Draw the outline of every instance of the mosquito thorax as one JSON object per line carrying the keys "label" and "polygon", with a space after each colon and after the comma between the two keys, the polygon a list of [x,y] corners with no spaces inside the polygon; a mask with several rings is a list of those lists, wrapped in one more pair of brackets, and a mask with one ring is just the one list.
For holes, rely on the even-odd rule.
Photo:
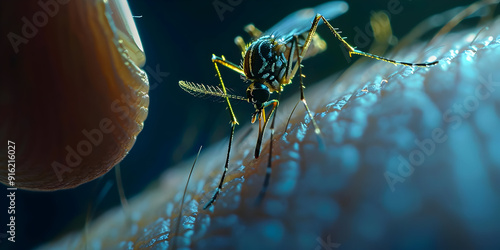
{"label": "mosquito thorax", "polygon": [[283,44],[278,43],[274,36],[270,35],[267,36],[263,36],[249,45],[245,53],[243,64],[243,70],[248,80],[256,80],[264,82],[270,89],[271,93],[280,89],[280,82],[285,82],[283,78],[285,77],[287,61],[284,53],[287,46],[282,46]]}

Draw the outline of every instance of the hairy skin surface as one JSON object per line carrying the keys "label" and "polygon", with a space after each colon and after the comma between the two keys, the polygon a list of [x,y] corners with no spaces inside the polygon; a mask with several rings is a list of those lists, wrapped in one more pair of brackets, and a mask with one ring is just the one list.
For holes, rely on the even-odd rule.
{"label": "hairy skin surface", "polygon": [[176,231],[180,200],[192,161],[164,173],[157,186],[132,199],[127,214],[120,208],[113,209],[94,222],[88,229],[88,236],[79,233],[43,247],[50,248],[98,247],[127,249],[152,247],[159,249],[171,246],[172,240],[178,240],[176,246],[197,249],[334,249],[381,249],[484,248],[498,246],[500,227],[500,153],[500,135],[496,130],[500,125],[500,73],[497,68],[500,55],[500,23],[498,19],[486,30],[475,29],[448,34],[430,48],[414,47],[389,57],[414,61],[429,60],[434,55],[441,63],[431,68],[411,68],[373,61],[351,67],[341,76],[335,76],[304,92],[322,132],[325,150],[320,150],[312,126],[301,105],[297,108],[286,133],[282,133],[288,117],[298,97],[279,105],[273,148],[273,170],[267,195],[259,207],[252,206],[263,183],[269,149],[268,133],[259,159],[252,158],[257,130],[241,129],[236,136],[226,183],[216,203],[207,210],[201,210],[216,188],[224,163],[227,141],[203,151],[197,163],[186,197],[180,230]]}

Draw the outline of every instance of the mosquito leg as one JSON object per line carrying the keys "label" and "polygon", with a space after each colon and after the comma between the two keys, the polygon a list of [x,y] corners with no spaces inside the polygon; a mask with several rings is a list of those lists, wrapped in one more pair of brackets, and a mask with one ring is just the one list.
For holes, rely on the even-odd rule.
{"label": "mosquito leg", "polygon": [[[271,116],[274,114],[270,129],[271,131],[270,139],[270,143],[269,145],[270,147],[268,159],[268,165],[266,169],[266,175],[264,181],[263,186],[256,200],[255,205],[257,206],[260,204],[264,197],[266,193],[269,183],[271,173],[272,169],[272,156],[273,140],[275,123],[275,119],[276,117],[275,112],[277,112],[277,108],[279,105],[279,101],[281,93],[282,92],[278,92],[278,99],[269,101],[266,106],[270,105],[270,104],[274,105],[268,117],[265,121],[264,124],[264,129]],[[263,131],[260,135],[259,133],[259,138],[261,139],[262,137]]]}
{"label": "mosquito leg", "polygon": [[315,33],[320,20],[322,20],[328,27],[334,35],[342,44],[348,51],[350,57],[353,54],[355,54],[387,62],[391,63],[395,65],[403,65],[413,67],[428,67],[434,65],[438,63],[438,61],[427,63],[412,63],[397,61],[365,52],[356,49],[344,40],[344,39],[330,23],[321,15],[317,14],[313,21],[313,23],[310,30],[303,47],[304,48],[301,54],[302,58],[303,58],[310,44]]}
{"label": "mosquito leg", "polygon": [[[304,51],[306,51],[308,47],[304,47],[302,53],[299,52],[299,48],[297,45],[295,48],[297,52],[298,56],[297,63],[299,72],[300,86],[300,101],[303,103],[308,115],[310,118],[314,127],[314,131],[317,136],[318,141],[321,149],[322,148],[324,147],[321,134],[321,130],[319,128],[307,104],[304,94],[304,88],[303,80],[302,67],[301,63],[302,59],[305,54]],[[296,39],[296,44],[298,44],[298,37],[294,36],[295,41]],[[311,32],[310,34],[309,32],[308,39],[310,35],[311,39],[312,37]]]}
{"label": "mosquito leg", "polygon": [[210,201],[203,207],[206,209],[212,205],[215,201],[222,188],[224,181],[225,176],[228,170],[229,161],[232,142],[233,140],[235,127],[238,123],[235,115],[229,100],[229,98],[219,70],[217,64],[219,63],[227,67],[236,71],[241,70],[238,66],[235,65],[230,62],[226,61],[224,57],[220,58],[212,54],[212,60],[214,63],[215,68],[220,81],[221,86],[223,91],[226,96],[225,98],[227,103],[230,114],[231,122],[231,129],[228,147],[227,155],[223,173],[220,180],[218,187]]}
{"label": "mosquito leg", "polygon": [[229,96],[227,95],[227,91],[226,89],[217,64],[220,64],[229,68],[241,74],[244,74],[243,70],[238,66],[233,63],[226,61],[224,57],[218,57],[213,54],[212,57],[212,61],[216,70],[222,89],[225,96],[226,101],[228,105],[228,109],[230,113],[232,126],[237,125],[239,124],[237,120],[229,100]]}
{"label": "mosquito leg", "polygon": [[294,112],[298,105],[301,101],[299,100],[295,105],[291,112],[289,117],[285,126],[284,132],[286,132],[292,116]]}
{"label": "mosquito leg", "polygon": [[228,170],[229,160],[231,148],[231,146],[233,139],[235,127],[236,124],[232,124],[231,127],[231,129],[229,141],[227,155],[223,173],[220,180],[219,184],[215,191],[214,195],[212,197],[209,202],[207,202],[203,208],[205,210],[211,206],[216,200],[222,188],[226,174]]}
{"label": "mosquito leg", "polygon": [[352,54],[355,54],[375,59],[391,63],[395,65],[403,65],[413,67],[428,67],[434,65],[438,63],[438,61],[436,61],[428,63],[411,63],[399,61],[397,61],[383,57],[372,54],[358,50],[353,47],[347,43],[326,19],[322,16],[318,14],[315,19],[319,20],[319,18],[321,18],[335,36],[344,46],[348,51],[350,56],[352,56]]}
{"label": "mosquito leg", "polygon": [[[278,100],[271,100],[265,103],[264,104],[264,108],[260,114],[259,115],[259,131],[258,138],[255,149],[255,155],[254,153],[255,158],[258,158],[260,154],[260,151],[263,135],[266,127],[271,116],[275,111],[276,107],[280,104]],[[274,105],[270,112],[270,113],[266,118],[264,109],[270,105]],[[261,119],[265,120],[264,121],[264,124],[261,128]]]}
{"label": "mosquito leg", "polygon": [[[213,54],[212,57],[212,62],[220,64],[244,76],[245,76],[243,69],[239,66],[231,62],[226,60],[224,56],[219,57]],[[220,73],[218,72],[219,77],[220,77]]]}
{"label": "mosquito leg", "polygon": [[262,111],[258,113],[259,127],[258,138],[256,144],[256,146],[254,152],[254,157],[257,158],[260,156],[260,151],[262,139],[263,131],[262,124],[262,120],[264,120],[264,124],[266,120],[265,113],[265,109],[262,109]]}

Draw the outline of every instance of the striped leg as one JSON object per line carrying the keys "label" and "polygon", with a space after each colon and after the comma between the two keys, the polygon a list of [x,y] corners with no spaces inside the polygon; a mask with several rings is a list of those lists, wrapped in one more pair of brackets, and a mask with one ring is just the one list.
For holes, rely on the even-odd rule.
{"label": "striped leg", "polygon": [[313,21],[312,25],[305,43],[301,54],[302,58],[303,58],[310,44],[315,33],[320,20],[324,20],[323,21],[334,35],[342,44],[348,51],[350,57],[353,54],[355,54],[387,62],[391,63],[395,65],[403,65],[413,67],[427,67],[435,65],[439,62],[437,61],[426,63],[411,63],[407,62],[397,61],[376,55],[364,52],[356,49],[345,41],[331,24],[321,15],[317,14]]}
{"label": "striped leg", "polygon": [[226,159],[223,173],[220,180],[219,184],[214,194],[208,203],[204,206],[204,210],[210,207],[216,200],[222,188],[226,174],[228,169],[231,147],[234,135],[234,131],[237,124],[238,126],[238,122],[235,115],[229,100],[226,89],[224,84],[219,70],[217,64],[220,64],[229,68],[241,74],[244,71],[236,65],[230,62],[226,61],[224,57],[218,57],[212,54],[212,60],[214,64],[223,91],[226,96],[225,98],[227,103],[230,114],[231,120],[231,129],[228,147]]}
{"label": "striped leg", "polygon": [[273,106],[267,119],[265,118],[265,114],[262,115],[265,120],[262,132],[259,131],[258,147],[260,148],[260,144],[265,127],[267,123],[273,114],[273,120],[271,124],[270,131],[271,132],[270,139],[270,147],[268,159],[268,164],[266,170],[265,180],[264,181],[263,186],[256,200],[255,205],[258,206],[263,199],[266,193],[269,183],[271,173],[272,169],[272,157],[273,141],[275,122],[276,115],[275,114],[279,105],[279,101],[281,93],[282,92],[278,92],[278,99],[269,101],[265,104],[265,108],[270,105],[274,105]]}

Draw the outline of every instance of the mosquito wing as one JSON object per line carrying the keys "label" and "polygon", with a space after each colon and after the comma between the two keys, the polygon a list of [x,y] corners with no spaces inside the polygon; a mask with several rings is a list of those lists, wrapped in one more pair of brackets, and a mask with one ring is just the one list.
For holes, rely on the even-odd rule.
{"label": "mosquito wing", "polygon": [[343,14],[348,11],[348,4],[343,1],[332,1],[320,5],[313,8],[307,8],[299,10],[289,15],[275,25],[264,33],[264,35],[273,35],[279,37],[294,35],[298,35],[303,33],[307,31],[311,28],[311,24],[316,14],[320,14],[324,16],[328,21]]}

